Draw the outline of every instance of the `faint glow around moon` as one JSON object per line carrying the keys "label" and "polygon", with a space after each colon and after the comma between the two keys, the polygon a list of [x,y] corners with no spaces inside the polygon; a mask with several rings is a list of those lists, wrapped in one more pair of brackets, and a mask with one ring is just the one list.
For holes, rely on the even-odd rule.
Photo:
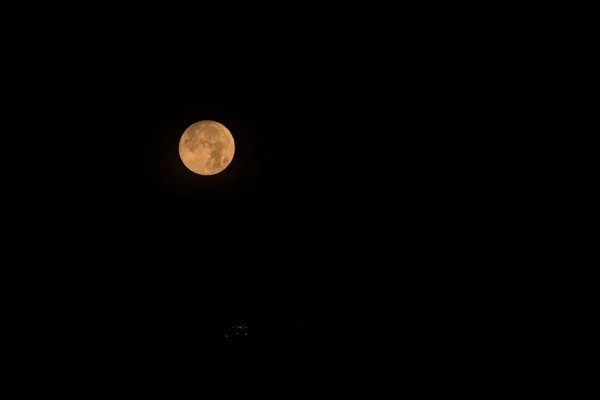
{"label": "faint glow around moon", "polygon": [[223,125],[215,121],[204,120],[195,123],[188,127],[182,135],[179,144],[179,154],[184,165],[193,172],[200,175],[213,175],[222,172],[232,161],[235,151],[235,145],[233,137],[230,131]]}

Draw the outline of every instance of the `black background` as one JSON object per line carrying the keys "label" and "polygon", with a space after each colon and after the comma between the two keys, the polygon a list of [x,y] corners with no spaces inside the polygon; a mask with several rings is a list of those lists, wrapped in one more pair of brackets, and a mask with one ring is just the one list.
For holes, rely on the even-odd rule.
{"label": "black background", "polygon": [[[7,218],[18,221],[5,237],[23,239],[27,246],[14,258],[28,268],[12,268],[24,274],[26,290],[14,297],[14,304],[25,303],[28,290],[36,294],[34,309],[48,316],[49,324],[41,324],[35,332],[65,331],[59,313],[84,333],[106,330],[114,342],[144,348],[143,343],[177,343],[182,350],[190,342],[206,347],[218,342],[197,340],[207,331],[220,335],[220,327],[238,319],[282,321],[300,309],[321,325],[319,338],[347,332],[365,347],[388,342],[419,353],[450,337],[453,323],[459,333],[466,328],[456,316],[464,312],[472,322],[489,313],[484,296],[506,272],[506,265],[520,266],[520,259],[510,254],[515,233],[523,230],[510,220],[506,202],[521,207],[523,195],[504,189],[514,182],[503,173],[511,162],[502,150],[523,149],[519,138],[526,134],[514,116],[529,110],[518,89],[496,87],[506,71],[493,71],[496,55],[482,64],[479,45],[467,49],[472,59],[459,54],[451,42],[445,53],[413,40],[429,28],[418,27],[409,37],[417,53],[401,48],[382,52],[400,64],[375,59],[363,68],[361,60],[373,58],[359,50],[327,71],[319,57],[309,58],[313,71],[300,70],[282,81],[200,80],[149,77],[140,80],[150,62],[133,68],[136,78],[114,76],[101,66],[87,75],[75,62],[61,77],[51,71],[43,77],[7,78],[6,86],[15,86],[9,104],[25,105],[14,130],[15,146],[4,146],[7,159],[26,143],[35,162],[13,162],[7,176],[28,190],[17,208],[7,208]],[[221,174],[206,179],[189,173],[177,156],[177,142],[184,129],[200,119],[217,119],[231,130],[237,142],[235,162]],[[502,173],[499,181],[485,164],[491,164]],[[388,340],[401,331],[401,341],[382,342],[382,333]],[[8,199],[26,191],[10,190]],[[90,321],[89,329],[80,328],[83,319]],[[432,36],[439,43],[447,31]],[[50,305],[63,298],[65,307]],[[72,128],[73,138],[63,134]]]}

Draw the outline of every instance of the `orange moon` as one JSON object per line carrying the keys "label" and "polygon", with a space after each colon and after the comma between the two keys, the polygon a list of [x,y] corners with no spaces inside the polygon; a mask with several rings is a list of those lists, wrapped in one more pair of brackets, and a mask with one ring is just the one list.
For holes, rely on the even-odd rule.
{"label": "orange moon", "polygon": [[235,143],[232,134],[225,126],[218,122],[209,120],[204,120],[195,123],[188,127],[183,133],[179,142],[179,152],[181,160],[186,167],[193,172],[200,175],[214,175],[223,171],[232,161],[235,151]]}

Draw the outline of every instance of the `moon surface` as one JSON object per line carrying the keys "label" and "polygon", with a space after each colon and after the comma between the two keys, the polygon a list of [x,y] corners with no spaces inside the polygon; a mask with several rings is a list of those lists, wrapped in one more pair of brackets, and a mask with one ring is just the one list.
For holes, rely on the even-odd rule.
{"label": "moon surface", "polygon": [[200,175],[214,175],[223,171],[232,161],[235,151],[235,143],[232,134],[225,126],[218,122],[208,120],[204,120],[195,123],[188,127],[182,135],[179,144],[179,154],[184,165],[193,172]]}

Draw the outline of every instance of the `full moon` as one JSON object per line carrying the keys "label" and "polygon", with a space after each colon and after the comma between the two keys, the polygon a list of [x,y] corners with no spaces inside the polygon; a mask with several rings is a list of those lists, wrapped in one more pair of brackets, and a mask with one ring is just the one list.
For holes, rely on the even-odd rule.
{"label": "full moon", "polygon": [[184,165],[193,172],[200,175],[213,175],[222,172],[231,162],[233,158],[235,150],[235,145],[233,137],[230,131],[223,125],[215,121],[205,120],[194,123],[188,127],[183,133],[179,142],[179,154]]}

